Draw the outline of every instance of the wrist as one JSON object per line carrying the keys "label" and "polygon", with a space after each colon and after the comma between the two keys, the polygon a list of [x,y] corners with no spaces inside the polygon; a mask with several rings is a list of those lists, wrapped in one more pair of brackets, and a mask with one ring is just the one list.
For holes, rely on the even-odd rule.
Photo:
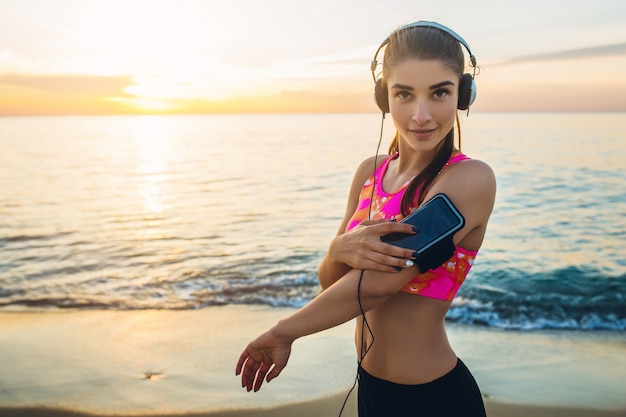
{"label": "wrist", "polygon": [[281,344],[290,345],[299,337],[302,336],[297,334],[295,330],[291,325],[288,317],[280,320],[269,330],[270,336],[281,343]]}
{"label": "wrist", "polygon": [[340,244],[341,235],[336,235],[331,241],[329,245],[328,251],[327,251],[329,258],[330,261],[335,264],[343,264],[343,262],[339,259],[337,259],[337,245]]}

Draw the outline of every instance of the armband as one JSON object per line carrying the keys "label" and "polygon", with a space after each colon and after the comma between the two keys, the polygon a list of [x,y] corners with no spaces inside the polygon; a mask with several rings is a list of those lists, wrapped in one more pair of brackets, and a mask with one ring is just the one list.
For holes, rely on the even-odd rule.
{"label": "armband", "polygon": [[417,256],[415,263],[416,263],[421,273],[423,273],[431,269],[435,269],[445,263],[454,254],[455,248],[453,241],[453,235],[450,235],[429,248]]}

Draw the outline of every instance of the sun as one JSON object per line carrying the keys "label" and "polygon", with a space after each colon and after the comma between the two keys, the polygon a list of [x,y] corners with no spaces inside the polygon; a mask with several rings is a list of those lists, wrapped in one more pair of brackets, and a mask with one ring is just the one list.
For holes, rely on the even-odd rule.
{"label": "sun", "polygon": [[233,78],[223,77],[215,78],[196,76],[192,78],[178,79],[174,76],[158,75],[160,76],[140,76],[132,77],[132,84],[124,88],[121,95],[108,97],[108,100],[119,103],[138,111],[151,113],[182,112],[190,110],[199,103],[209,104],[223,102],[232,98],[236,91],[233,87],[235,83]]}
{"label": "sun", "polygon": [[180,105],[170,100],[160,99],[154,99],[138,97],[109,97],[108,100],[114,102],[120,103],[128,107],[130,107],[140,112],[151,113],[163,113],[175,111],[180,108]]}

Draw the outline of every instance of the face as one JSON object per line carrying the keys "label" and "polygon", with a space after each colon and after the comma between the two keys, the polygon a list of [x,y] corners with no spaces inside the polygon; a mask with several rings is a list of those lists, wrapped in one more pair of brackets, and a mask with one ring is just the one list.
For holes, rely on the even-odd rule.
{"label": "face", "polygon": [[400,149],[412,149],[419,152],[433,152],[453,127],[455,121],[458,98],[459,76],[439,60],[427,60],[409,59],[394,67],[393,71],[387,79],[390,113],[397,129]]}

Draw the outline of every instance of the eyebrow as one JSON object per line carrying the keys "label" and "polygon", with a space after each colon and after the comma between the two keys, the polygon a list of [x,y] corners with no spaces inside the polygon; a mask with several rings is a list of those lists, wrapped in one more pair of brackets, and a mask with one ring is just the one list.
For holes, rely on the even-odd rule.
{"label": "eyebrow", "polygon": [[[455,84],[451,81],[444,81],[433,85],[429,87],[432,90],[440,88],[444,86],[450,85],[454,85]],[[406,85],[399,84],[395,84],[390,88],[395,89],[408,90],[412,91],[414,88],[410,86]]]}

